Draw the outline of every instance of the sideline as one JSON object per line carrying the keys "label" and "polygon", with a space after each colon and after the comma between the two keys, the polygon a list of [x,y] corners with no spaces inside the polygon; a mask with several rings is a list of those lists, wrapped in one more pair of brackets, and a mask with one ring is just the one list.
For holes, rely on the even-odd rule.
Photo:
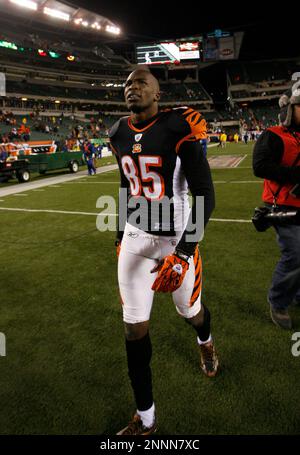
{"label": "sideline", "polygon": [[[51,177],[34,182],[23,183],[10,186],[7,188],[0,188],[0,197],[11,195],[24,192],[31,190],[45,187],[58,184],[72,181],[87,177],[87,172],[85,169],[84,171],[80,171],[74,175],[75,174],[67,174],[55,177]],[[118,168],[117,164],[109,165],[97,168],[97,174],[100,174],[114,170]]]}

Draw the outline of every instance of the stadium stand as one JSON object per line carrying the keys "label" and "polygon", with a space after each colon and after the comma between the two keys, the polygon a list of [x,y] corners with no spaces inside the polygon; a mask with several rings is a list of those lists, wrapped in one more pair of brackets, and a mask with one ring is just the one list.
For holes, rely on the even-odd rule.
{"label": "stadium stand", "polygon": [[227,70],[228,90],[230,96],[234,102],[250,101],[266,99],[277,99],[286,90],[291,86],[291,75],[300,71],[300,65],[297,59],[289,60],[281,60],[276,61],[240,62],[229,63]]}
{"label": "stadium stand", "polygon": [[[135,66],[127,57],[107,45],[106,41],[92,33],[84,35],[84,31],[68,33],[58,27],[48,24],[34,28],[32,24],[16,25],[16,21],[4,12],[1,18],[0,51],[0,69],[6,76],[6,96],[0,99],[0,108],[3,113],[12,112],[19,128],[22,123],[22,118],[27,117],[31,138],[74,136],[74,128],[81,124],[86,132],[106,137],[108,128],[120,117],[128,114],[123,94],[124,82]],[[254,129],[259,130],[277,123],[278,109],[276,104],[279,95],[290,86],[291,74],[300,69],[298,60],[287,60],[250,62],[234,61],[222,62],[226,69],[228,91],[222,103],[216,103],[206,85],[201,65],[190,65],[188,69],[164,67],[158,76],[161,84],[161,106],[176,107],[183,105],[190,105],[202,112],[213,130]],[[7,125],[4,120],[0,125],[0,133],[5,136],[11,132],[12,125]],[[58,122],[64,112],[63,123]]]}

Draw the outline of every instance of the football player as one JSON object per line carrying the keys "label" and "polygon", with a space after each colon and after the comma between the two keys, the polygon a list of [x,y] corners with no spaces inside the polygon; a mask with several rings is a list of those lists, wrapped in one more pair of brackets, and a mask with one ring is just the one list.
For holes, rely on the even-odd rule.
{"label": "football player", "polygon": [[[197,225],[207,223],[214,207],[214,191],[209,167],[199,141],[206,136],[206,123],[201,114],[188,107],[173,109],[159,110],[160,88],[157,79],[146,69],[137,69],[130,74],[125,85],[125,101],[132,115],[120,119],[110,130],[110,142],[119,166],[122,191],[126,193],[127,217],[124,222],[120,216],[116,243],[118,256],[118,280],[122,305],[129,376],[134,394],[137,410],[129,424],[117,434],[122,435],[150,435],[156,431],[157,425],[153,395],[150,363],[152,352],[149,330],[149,322],[154,292],[170,292],[177,311],[196,331],[200,354],[200,367],[209,378],[215,376],[218,369],[218,360],[210,330],[210,312],[201,302],[202,276],[202,266],[198,243],[203,232],[197,233]],[[201,196],[204,201],[204,219],[200,219],[197,201]],[[193,197],[192,209],[189,208],[188,189]],[[119,205],[119,216],[124,207],[123,201]],[[165,201],[169,201],[169,205],[164,205]]]}

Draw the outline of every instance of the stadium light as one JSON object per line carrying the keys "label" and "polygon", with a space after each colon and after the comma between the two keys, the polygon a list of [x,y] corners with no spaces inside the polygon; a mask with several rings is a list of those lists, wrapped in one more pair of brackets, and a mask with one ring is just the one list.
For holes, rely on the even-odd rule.
{"label": "stadium light", "polygon": [[101,86],[106,87],[125,87],[125,83],[113,83],[107,82],[103,82],[102,81]]}
{"label": "stadium light", "polygon": [[110,33],[117,34],[117,35],[120,34],[120,29],[118,27],[107,25],[106,27],[106,31]]}
{"label": "stadium light", "polygon": [[36,2],[29,0],[10,0],[10,2],[22,7],[28,8],[29,9],[37,11],[38,5]]}
{"label": "stadium light", "polygon": [[82,18],[78,18],[74,20],[74,23],[77,25],[81,25],[85,27],[91,26],[90,27],[97,30],[101,30],[102,27],[101,26],[98,22],[95,22],[91,24],[87,21]]}
{"label": "stadium light", "polygon": [[70,15],[61,11],[53,9],[46,7],[44,7],[44,14],[51,16],[55,18],[61,19],[67,21],[71,20],[70,19]]}
{"label": "stadium light", "polygon": [[101,27],[96,21],[95,23],[93,23],[91,27],[98,30],[102,28]]}
{"label": "stadium light", "polygon": [[26,101],[29,100],[25,97],[22,97],[21,99],[22,101]]}
{"label": "stadium light", "polygon": [[18,48],[15,43],[13,43],[5,41],[0,41],[0,47],[8,48],[9,49],[18,50]]}
{"label": "stadium light", "polygon": [[57,53],[52,51],[49,51],[49,53],[50,57],[55,58],[59,58],[60,56],[61,55]]}
{"label": "stadium light", "polygon": [[59,100],[55,100],[55,104],[60,104],[60,101]]}

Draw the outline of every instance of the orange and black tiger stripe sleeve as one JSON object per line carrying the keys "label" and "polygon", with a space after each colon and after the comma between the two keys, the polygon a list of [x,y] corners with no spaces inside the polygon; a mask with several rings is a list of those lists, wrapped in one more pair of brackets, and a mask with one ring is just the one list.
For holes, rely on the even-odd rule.
{"label": "orange and black tiger stripe sleeve", "polygon": [[207,126],[206,121],[202,115],[202,114],[198,112],[191,108],[187,108],[180,114],[186,123],[188,127],[188,132],[185,136],[180,139],[176,145],[176,152],[178,153],[181,145],[186,141],[198,141],[202,139],[207,138]]}

